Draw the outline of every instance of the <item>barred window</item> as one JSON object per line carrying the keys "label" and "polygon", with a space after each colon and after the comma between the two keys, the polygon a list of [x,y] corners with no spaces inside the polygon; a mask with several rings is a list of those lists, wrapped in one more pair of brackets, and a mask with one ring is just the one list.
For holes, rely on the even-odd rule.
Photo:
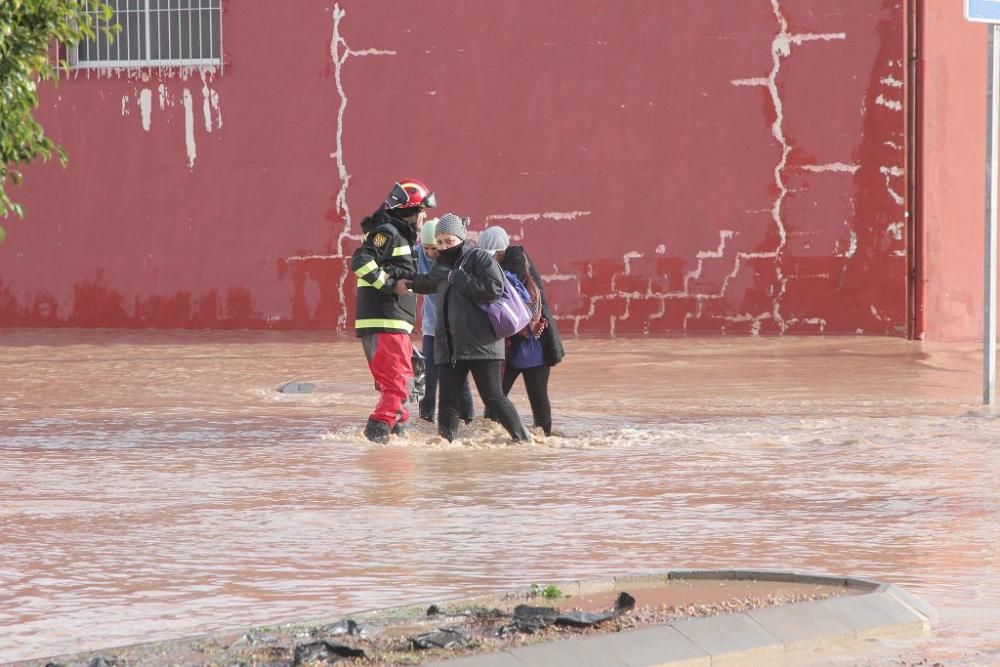
{"label": "barred window", "polygon": [[70,53],[70,66],[76,68],[222,65],[222,51],[221,0],[106,0],[114,10],[112,25],[121,26],[112,42],[104,32],[98,32],[96,38],[83,41]]}

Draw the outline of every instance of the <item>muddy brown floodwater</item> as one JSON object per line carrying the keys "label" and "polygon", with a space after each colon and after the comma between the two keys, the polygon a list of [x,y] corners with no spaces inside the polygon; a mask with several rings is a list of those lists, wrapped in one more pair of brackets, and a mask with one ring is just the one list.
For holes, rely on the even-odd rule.
{"label": "muddy brown floodwater", "polygon": [[[978,348],[881,338],[626,338],[569,340],[567,360],[552,372],[556,435],[530,446],[508,446],[497,427],[475,423],[464,441],[446,447],[424,426],[395,446],[369,446],[359,432],[375,397],[358,343],[326,334],[0,330],[0,663],[283,620],[332,616],[366,609],[444,599],[555,581],[660,572],[673,568],[777,568],[865,576],[898,584],[935,605],[942,621],[929,638],[880,643],[867,664],[894,664],[919,657],[959,665],[1000,664],[1000,418],[980,406]],[[273,389],[287,380],[317,380],[319,392],[284,396]],[[525,415],[528,404],[519,385],[514,400]]]}

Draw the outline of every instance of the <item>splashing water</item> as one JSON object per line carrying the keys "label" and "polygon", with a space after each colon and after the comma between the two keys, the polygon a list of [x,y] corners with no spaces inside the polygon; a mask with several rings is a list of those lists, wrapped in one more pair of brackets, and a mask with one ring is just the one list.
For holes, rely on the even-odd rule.
{"label": "splashing water", "polygon": [[[942,624],[929,639],[881,643],[887,656],[922,655],[960,665],[1000,662],[999,419],[977,405],[979,386],[977,348],[880,339],[617,338],[569,341],[567,360],[552,371],[555,436],[513,446],[498,426],[478,419],[452,444],[436,437],[433,425],[416,421],[407,439],[372,447],[360,434],[375,395],[358,342],[329,335],[284,333],[49,331],[4,330],[0,340],[0,662],[297,618],[312,618],[542,583],[689,567],[794,569],[874,577],[901,585],[937,607]],[[286,380],[316,381],[313,394],[281,394],[273,389]],[[511,393],[527,422],[531,415],[520,384]]]}

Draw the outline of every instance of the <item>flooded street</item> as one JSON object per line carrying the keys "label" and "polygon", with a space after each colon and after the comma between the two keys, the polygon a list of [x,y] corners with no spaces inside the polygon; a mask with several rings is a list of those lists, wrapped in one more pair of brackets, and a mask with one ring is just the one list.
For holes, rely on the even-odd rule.
{"label": "flooded street", "polygon": [[[866,576],[898,584],[936,606],[942,620],[930,638],[878,645],[870,664],[895,664],[898,656],[926,656],[950,665],[1000,665],[1000,419],[980,406],[980,357],[975,345],[939,345],[882,338],[628,338],[569,340],[567,360],[552,371],[555,436],[533,446],[507,446],[486,426],[469,446],[440,447],[421,426],[403,446],[370,446],[359,434],[375,396],[359,342],[319,333],[0,330],[0,663],[281,620],[329,617],[366,609],[449,598],[538,583],[685,568],[777,568]],[[321,392],[283,395],[273,389],[288,380],[317,380]],[[530,416],[521,384],[511,393],[523,416]]]}

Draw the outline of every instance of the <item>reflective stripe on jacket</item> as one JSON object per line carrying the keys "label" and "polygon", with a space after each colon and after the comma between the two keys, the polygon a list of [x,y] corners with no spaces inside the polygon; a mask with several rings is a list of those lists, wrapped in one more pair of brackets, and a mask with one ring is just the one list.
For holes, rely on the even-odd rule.
{"label": "reflective stripe on jacket", "polygon": [[351,262],[351,268],[357,279],[357,294],[354,327],[358,335],[381,332],[398,332],[411,333],[414,327],[416,310],[416,295],[410,292],[398,296],[393,292],[398,278],[409,278],[415,273],[416,267],[412,245],[416,240],[415,233],[406,223],[391,216],[381,209],[361,224],[366,235],[362,244],[354,253]]}

